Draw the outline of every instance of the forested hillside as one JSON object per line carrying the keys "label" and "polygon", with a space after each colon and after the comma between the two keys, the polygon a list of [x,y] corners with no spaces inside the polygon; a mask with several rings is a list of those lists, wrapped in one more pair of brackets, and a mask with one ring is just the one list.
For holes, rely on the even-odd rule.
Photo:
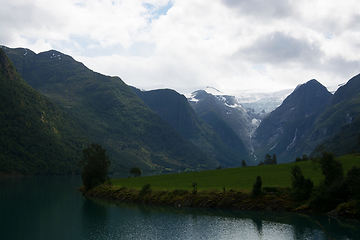
{"label": "forested hillside", "polygon": [[3,50],[0,47],[0,123],[0,174],[16,175],[20,174],[25,175],[74,174],[79,173],[78,162],[80,159],[82,148],[87,145],[90,139],[78,124],[74,121],[72,117],[58,107],[49,99],[33,89],[25,82]]}
{"label": "forested hillside", "polygon": [[13,49],[5,48],[6,53],[11,58],[26,82],[31,86],[54,101],[69,113],[94,141],[100,143],[107,151],[111,158],[111,170],[119,172],[128,172],[130,168],[136,166],[141,168],[145,171],[167,171],[211,169],[219,165],[218,161],[213,158],[178,134],[169,124],[158,116],[146,106],[140,98],[118,77],[105,76],[92,71],[69,56],[53,50],[37,54],[27,49]]}

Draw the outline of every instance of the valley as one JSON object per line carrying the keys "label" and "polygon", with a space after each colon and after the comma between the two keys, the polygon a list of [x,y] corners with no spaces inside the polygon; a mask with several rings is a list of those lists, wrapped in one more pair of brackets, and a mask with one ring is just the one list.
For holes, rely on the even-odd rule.
{"label": "valley", "polygon": [[[28,49],[19,48],[13,49],[2,46],[2,50],[7,54],[17,71],[29,86],[26,91],[36,91],[51,101],[72,123],[76,129],[65,129],[69,133],[78,136],[74,147],[67,143],[65,148],[73,149],[74,153],[64,159],[73,163],[63,171],[78,173],[77,163],[82,149],[91,142],[97,142],[104,146],[112,160],[111,172],[127,172],[131,167],[138,166],[146,172],[165,173],[240,167],[243,159],[248,166],[254,166],[264,159],[265,154],[276,155],[278,163],[288,163],[305,154],[310,157],[318,157],[322,150],[332,151],[338,156],[359,151],[358,130],[360,108],[359,83],[360,75],[355,76],[335,91],[330,92],[320,83],[314,79],[300,85],[294,90],[288,90],[272,93],[253,93],[245,92],[237,96],[222,93],[218,90],[210,87],[195,91],[187,97],[171,89],[162,89],[145,91],[129,86],[118,77],[111,77],[94,72],[70,56],[53,50],[37,54]],[[34,165],[33,160],[29,160],[28,164],[22,161],[17,167],[8,167],[5,163],[0,172],[7,174],[45,174],[46,170],[34,171],[21,170],[20,165],[39,166],[43,160]],[[9,159],[10,153],[3,154],[3,158]],[[25,143],[24,149],[34,149]],[[56,140],[63,144],[68,139]],[[55,175],[56,170],[46,171]],[[9,124],[14,124],[8,117]],[[62,127],[56,126],[56,131]],[[29,130],[34,131],[30,126]]]}

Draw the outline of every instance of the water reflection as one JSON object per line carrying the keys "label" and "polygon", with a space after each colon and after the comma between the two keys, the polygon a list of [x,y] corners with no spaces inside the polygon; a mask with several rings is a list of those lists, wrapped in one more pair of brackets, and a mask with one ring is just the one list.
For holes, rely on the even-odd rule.
{"label": "water reflection", "polygon": [[82,208],[82,217],[83,217],[82,221],[83,226],[82,231],[82,236],[86,239],[107,239],[107,234],[108,212],[108,207],[100,202],[98,200],[98,205],[95,201],[85,197],[83,197]]}
{"label": "water reflection", "polygon": [[329,239],[330,237],[334,239],[357,239],[360,233],[359,222],[353,221],[347,222],[328,218],[323,216],[305,215],[301,215],[293,213],[285,213],[253,211],[238,211],[191,208],[175,208],[146,205],[126,204],[119,204],[97,200],[97,204],[101,204],[111,209],[110,213],[111,219],[117,221],[117,228],[111,229],[114,239],[226,239]]}
{"label": "water reflection", "polygon": [[63,177],[34,177],[4,180],[0,178],[0,225],[1,239],[34,239],[38,240],[47,239],[77,239],[164,239],[330,239],[357,239],[360,234],[360,222],[331,219],[323,216],[303,215],[291,213],[240,211],[221,210],[193,208],[176,208],[130,204],[119,204],[107,201],[83,197],[76,189],[82,184],[79,176],[65,176]]}

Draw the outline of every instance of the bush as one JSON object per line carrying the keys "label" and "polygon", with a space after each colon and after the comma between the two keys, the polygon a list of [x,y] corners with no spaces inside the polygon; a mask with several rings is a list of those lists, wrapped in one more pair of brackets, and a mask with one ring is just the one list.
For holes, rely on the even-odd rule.
{"label": "bush", "polygon": [[262,195],[262,189],[261,191],[262,185],[262,181],[260,176],[257,176],[256,182],[254,183],[251,195],[253,197],[257,197]]}
{"label": "bush", "polygon": [[334,209],[340,204],[348,201],[352,199],[359,201],[360,199],[360,167],[353,166],[348,172],[345,179],[333,181],[331,185],[327,186],[325,183],[318,188],[314,195],[310,200],[309,205],[316,211],[322,212],[326,212]]}
{"label": "bush", "polygon": [[325,184],[315,189],[313,196],[310,198],[309,202],[309,206],[316,212],[328,212],[334,209],[339,204],[335,201],[333,201],[326,190]]}
{"label": "bush", "polygon": [[186,195],[190,192],[188,190],[182,189],[176,189],[172,191],[172,194],[180,196]]}
{"label": "bush", "polygon": [[150,194],[152,192],[151,185],[152,184],[147,184],[143,186],[139,193],[140,196],[145,196],[143,195]]}

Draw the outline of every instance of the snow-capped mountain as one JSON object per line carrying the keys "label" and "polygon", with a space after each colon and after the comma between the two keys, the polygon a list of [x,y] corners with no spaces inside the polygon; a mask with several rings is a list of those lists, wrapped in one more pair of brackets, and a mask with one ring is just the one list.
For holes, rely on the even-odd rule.
{"label": "snow-capped mountain", "polygon": [[205,90],[199,90],[194,92],[188,97],[188,101],[200,118],[201,118],[216,130],[219,135],[225,140],[229,134],[234,134],[241,139],[249,153],[254,152],[251,143],[251,139],[252,135],[261,122],[262,116],[261,114],[257,114],[245,108],[238,100],[235,96],[229,95],[208,86]]}
{"label": "snow-capped mountain", "polygon": [[236,104],[231,106],[236,107],[241,105],[245,109],[250,112],[261,115],[265,113],[269,113],[277,108],[284,100],[294,89],[287,89],[279,91],[273,92],[264,92],[253,90],[244,91],[233,93],[226,93],[213,87],[207,86],[205,89],[196,91],[190,94],[186,94],[187,97],[190,103],[194,103],[200,100],[194,97],[196,96],[200,99],[203,93],[199,91],[203,91],[216,97],[220,99],[225,97],[229,102],[229,98],[234,98],[238,101],[230,100]]}

